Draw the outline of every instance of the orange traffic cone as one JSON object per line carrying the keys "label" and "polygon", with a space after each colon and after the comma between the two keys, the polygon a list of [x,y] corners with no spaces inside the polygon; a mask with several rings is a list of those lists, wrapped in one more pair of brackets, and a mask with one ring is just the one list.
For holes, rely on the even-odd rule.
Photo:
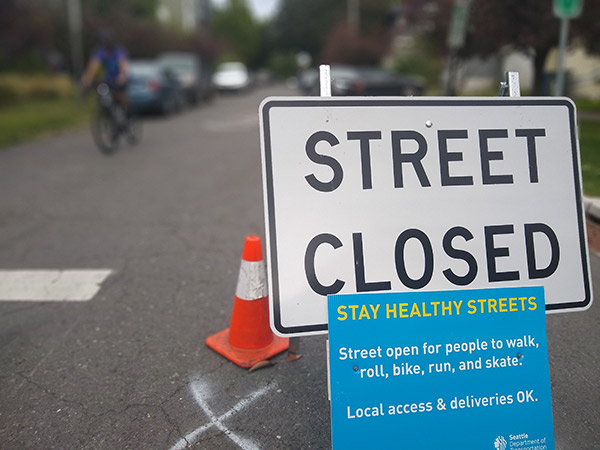
{"label": "orange traffic cone", "polygon": [[279,337],[273,334],[270,328],[269,320],[266,272],[262,255],[261,242],[259,236],[247,236],[243,252],[237,287],[230,324],[230,327],[207,338],[206,345],[231,361],[242,367],[248,368],[259,362],[267,359],[287,349],[289,345],[289,339]]}

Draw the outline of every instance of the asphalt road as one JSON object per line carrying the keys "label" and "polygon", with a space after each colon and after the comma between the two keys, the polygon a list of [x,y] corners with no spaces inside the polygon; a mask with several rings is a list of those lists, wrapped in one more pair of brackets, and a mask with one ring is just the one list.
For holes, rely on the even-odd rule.
{"label": "asphalt road", "polygon": [[[165,120],[152,118],[145,125],[142,143],[135,147],[125,146],[109,158],[96,151],[87,129],[41,139],[0,152],[0,270],[33,269],[108,269],[112,271],[95,297],[85,302],[0,301],[0,449],[159,449],[182,448],[221,449],[240,448],[291,449],[328,448],[331,442],[324,335],[300,339],[302,359],[288,364],[284,354],[273,359],[276,365],[249,373],[224,359],[203,345],[205,338],[229,325],[245,235],[264,233],[257,105],[265,96],[291,94],[283,87],[269,87],[238,96],[221,96],[212,103]],[[565,449],[600,449],[600,307],[596,304],[587,312],[549,315],[547,321],[556,446]],[[600,259],[595,254],[591,256],[595,292],[600,292]]]}

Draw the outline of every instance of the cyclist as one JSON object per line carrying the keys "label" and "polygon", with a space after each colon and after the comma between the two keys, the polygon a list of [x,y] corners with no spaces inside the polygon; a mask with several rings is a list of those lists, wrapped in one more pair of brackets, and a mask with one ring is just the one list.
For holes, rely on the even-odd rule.
{"label": "cyclist", "polygon": [[100,45],[94,52],[86,68],[81,81],[84,88],[88,88],[93,81],[99,69],[104,68],[104,81],[112,90],[115,100],[119,103],[127,110],[128,101],[126,91],[128,76],[128,56],[126,50],[122,47],[116,44],[113,33],[108,30],[104,30],[99,35]]}

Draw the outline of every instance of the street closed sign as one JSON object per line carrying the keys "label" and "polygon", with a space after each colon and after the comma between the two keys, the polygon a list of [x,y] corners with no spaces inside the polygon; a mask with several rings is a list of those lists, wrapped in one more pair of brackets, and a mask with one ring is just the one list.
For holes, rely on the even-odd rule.
{"label": "street closed sign", "polygon": [[261,104],[260,115],[271,323],[276,334],[292,336],[327,332],[327,295],[340,294],[453,290],[535,286],[544,286],[547,312],[588,308],[592,300],[582,198],[575,107],[567,98],[434,98],[412,99],[336,98],[268,98]]}

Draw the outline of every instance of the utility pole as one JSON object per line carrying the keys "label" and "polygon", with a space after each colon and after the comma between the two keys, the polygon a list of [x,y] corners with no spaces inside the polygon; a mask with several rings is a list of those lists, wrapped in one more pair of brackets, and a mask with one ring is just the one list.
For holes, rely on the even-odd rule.
{"label": "utility pole", "polygon": [[360,27],[360,0],[347,0],[347,21],[350,28],[358,34]]}
{"label": "utility pole", "polygon": [[580,15],[583,8],[583,0],[554,0],[553,7],[554,15],[561,19],[559,39],[559,48],[556,78],[554,89],[554,96],[562,96],[564,92],[565,76],[565,59],[568,37],[569,19],[578,17]]}
{"label": "utility pole", "polygon": [[449,50],[449,54],[446,63],[446,74],[444,92],[446,96],[455,95],[456,74],[458,67],[458,51],[464,46],[469,17],[469,12],[472,0],[455,0],[451,21],[447,38],[447,43]]}
{"label": "utility pole", "polygon": [[67,0],[69,35],[71,54],[71,63],[73,75],[78,79],[80,78],[83,72],[84,62],[83,64],[82,21],[82,17],[81,0]]}

